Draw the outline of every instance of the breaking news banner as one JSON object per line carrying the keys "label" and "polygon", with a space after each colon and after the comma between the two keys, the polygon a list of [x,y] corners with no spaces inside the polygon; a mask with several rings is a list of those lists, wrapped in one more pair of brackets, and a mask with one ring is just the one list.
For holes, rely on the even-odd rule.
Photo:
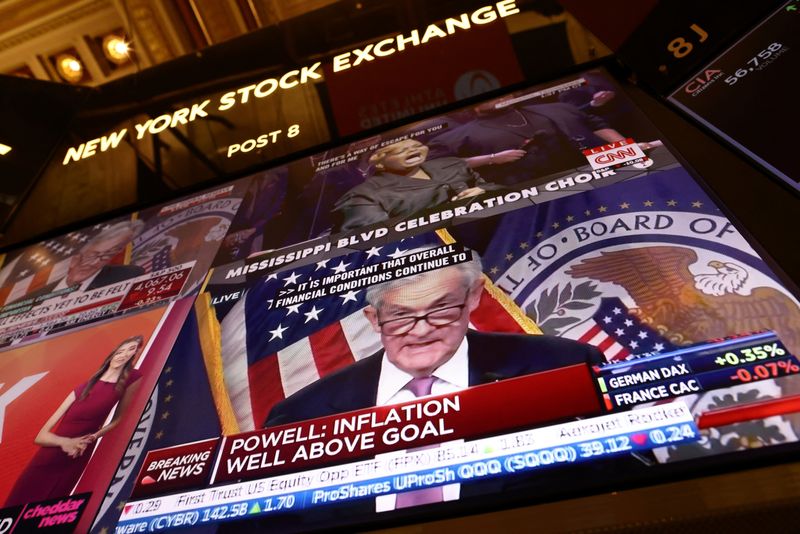
{"label": "breaking news banner", "polygon": [[[212,472],[211,483],[218,483],[300,469],[407,448],[411,444],[419,446],[492,433],[513,428],[525,427],[565,418],[600,413],[600,407],[586,366],[578,364],[508,380],[501,384],[493,383],[473,387],[461,393],[429,397],[425,400],[348,412],[344,415],[316,418],[305,424],[280,425],[267,432],[262,430],[231,437],[224,437],[220,446],[220,454]],[[501,422],[490,418],[491,414],[503,410],[512,399],[538,408],[524,413],[511,413]],[[142,485],[135,490],[134,497],[164,490],[158,487],[146,487],[145,478],[154,479],[150,467],[160,468],[159,461],[149,463],[140,480]],[[545,404],[561,390],[567,399],[563,404],[552,407]],[[175,470],[157,472],[171,483]],[[206,474],[213,465],[208,461]],[[157,478],[149,484],[159,482]]]}
{"label": "breaking news banner", "polygon": [[[649,121],[630,101],[621,89],[604,71],[590,71],[416,123],[342,146],[253,176],[241,205],[220,248],[214,265],[279,257],[270,267],[281,267],[312,254],[328,253],[331,257],[359,243],[391,242],[417,233],[422,227],[427,231],[498,214],[502,212],[634,178],[649,171],[678,165],[675,159],[657,138],[658,133]],[[614,164],[596,164],[597,159],[613,159]]]}
{"label": "breaking news banner", "polygon": [[[25,346],[5,349],[0,355],[0,500],[4,507],[18,507],[20,516],[15,531],[69,524],[69,531],[87,530],[123,453],[191,304],[187,299],[145,311],[130,314],[112,321],[78,328]],[[40,518],[35,526],[31,518]]]}
{"label": "breaking news banner", "polygon": [[[686,406],[676,403],[667,407],[654,407],[621,414],[606,415],[575,422],[549,426],[464,442],[447,442],[436,448],[420,448],[392,458],[381,457],[286,475],[260,479],[165,496],[131,501],[125,505],[116,532],[154,532],[176,528],[297,511],[334,504],[375,499],[397,493],[397,502],[404,496],[450,486],[468,485],[517,473],[534,472],[547,468],[627,454],[667,443],[691,442],[700,438],[692,417]],[[195,453],[178,448],[159,452],[162,463],[189,464],[196,463]],[[487,400],[498,385],[488,385],[465,393]],[[242,439],[233,435],[232,442]]]}

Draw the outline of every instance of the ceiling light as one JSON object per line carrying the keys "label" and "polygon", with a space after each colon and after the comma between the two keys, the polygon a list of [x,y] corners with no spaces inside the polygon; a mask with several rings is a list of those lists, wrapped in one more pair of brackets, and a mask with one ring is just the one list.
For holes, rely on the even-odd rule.
{"label": "ceiling light", "polygon": [[0,143],[0,156],[3,156],[9,153],[12,149],[11,147],[4,144]]}
{"label": "ceiling light", "polygon": [[84,76],[84,69],[83,65],[77,57],[69,53],[62,53],[55,58],[56,68],[60,76],[61,76],[67,81],[73,83],[81,81]]}
{"label": "ceiling light", "polygon": [[123,37],[115,34],[109,34],[104,37],[102,45],[104,55],[111,61],[116,64],[123,64],[129,61],[131,49],[129,43],[125,41]]}

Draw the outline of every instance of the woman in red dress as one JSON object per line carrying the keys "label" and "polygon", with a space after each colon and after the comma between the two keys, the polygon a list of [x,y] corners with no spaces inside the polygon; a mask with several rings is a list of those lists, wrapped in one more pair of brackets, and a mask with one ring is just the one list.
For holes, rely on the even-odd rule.
{"label": "woman in red dress", "polygon": [[[118,424],[135,394],[141,374],[133,365],[144,341],[142,336],[135,336],[122,341],[106,359],[101,367],[88,381],[74,389],[46,422],[34,440],[41,448],[18,478],[6,501],[5,506],[10,506],[45,500],[69,495],[80,478],[91,456],[98,439],[111,430]],[[103,425],[113,407],[119,404],[112,419],[108,424]]]}

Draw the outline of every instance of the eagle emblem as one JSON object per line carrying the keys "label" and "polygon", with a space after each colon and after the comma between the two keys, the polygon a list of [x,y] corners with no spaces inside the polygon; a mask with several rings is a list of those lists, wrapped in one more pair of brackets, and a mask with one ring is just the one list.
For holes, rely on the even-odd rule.
{"label": "eagle emblem", "polygon": [[711,261],[707,265],[709,272],[693,275],[688,267],[699,260],[695,251],[689,248],[670,246],[652,246],[607,252],[601,252],[599,256],[587,258],[570,267],[566,273],[574,278],[587,278],[620,286],[632,297],[636,305],[631,311],[673,343],[683,345],[733,335],[763,330],[773,330],[793,354],[800,354],[800,307],[790,297],[772,287],[756,287],[745,293],[743,288],[749,276],[747,269],[732,262]]}

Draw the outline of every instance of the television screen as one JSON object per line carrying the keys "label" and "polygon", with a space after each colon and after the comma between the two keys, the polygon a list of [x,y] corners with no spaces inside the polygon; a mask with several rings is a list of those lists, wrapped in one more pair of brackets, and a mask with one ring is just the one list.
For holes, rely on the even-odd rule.
{"label": "television screen", "polygon": [[131,449],[129,442],[143,427],[136,425],[142,415],[149,413],[148,399],[192,303],[191,298],[92,325],[80,327],[33,342],[15,344],[0,351],[0,509],[0,524],[7,531],[26,532],[38,530],[72,532],[88,531],[112,481],[117,465]]}
{"label": "television screen", "polygon": [[242,196],[249,180],[244,179],[201,193],[94,225],[8,252],[0,258],[0,346],[14,345],[113,316],[122,315],[192,294],[203,280],[233,217],[242,201]]}
{"label": "television screen", "polygon": [[794,29],[796,2],[787,2],[724,52],[695,73],[688,81],[670,95],[669,100],[796,190],[800,181],[800,166],[792,156],[794,134],[791,126],[800,118],[793,103],[795,95],[792,84],[787,82],[798,68],[796,48],[798,44]]}
{"label": "television screen", "polygon": [[109,494],[93,527],[135,532],[218,524],[221,531],[295,530],[373,524],[405,518],[424,518],[537,501],[663,479],[668,476],[797,447],[800,305],[790,291],[607,73],[594,69],[325,151],[253,176],[150,401],[156,423],[135,441],[143,453],[117,467],[118,490]]}

